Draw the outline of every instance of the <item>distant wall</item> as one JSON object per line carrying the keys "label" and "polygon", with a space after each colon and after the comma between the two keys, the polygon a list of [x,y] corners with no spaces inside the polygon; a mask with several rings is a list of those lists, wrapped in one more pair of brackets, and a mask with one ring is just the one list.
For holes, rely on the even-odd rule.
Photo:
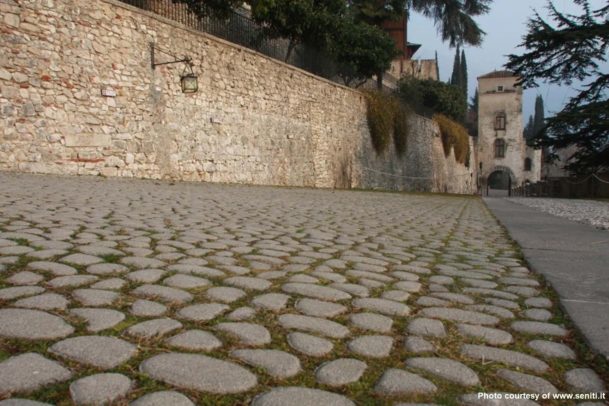
{"label": "distant wall", "polygon": [[[541,155],[540,151],[527,147],[523,134],[522,113],[522,87],[517,85],[518,78],[514,76],[498,76],[487,75],[478,78],[479,98],[478,125],[478,160],[482,167],[480,173],[484,188],[488,178],[495,171],[509,171],[513,187],[518,186],[526,181],[535,182],[540,179],[541,169]],[[496,156],[495,149],[496,140],[501,140],[505,143],[504,156]],[[525,170],[525,158],[530,158],[532,162],[531,170]],[[503,128],[497,124],[500,116],[504,117]]]}
{"label": "distant wall", "polygon": [[399,78],[404,76],[409,77],[413,77],[422,80],[439,80],[437,62],[435,59],[424,59],[426,60],[414,59],[409,60],[395,59],[392,63],[390,71],[393,75]]}
{"label": "distant wall", "polygon": [[[0,169],[41,173],[77,174],[295,186],[381,188],[408,190],[471,192],[471,185],[466,181],[468,169],[442,154],[435,124],[423,118],[413,117],[407,153],[400,159],[392,149],[380,157],[373,152],[367,127],[365,99],[361,93],[325,80],[252,51],[226,42],[113,0],[33,0],[25,2],[1,0],[0,49]],[[182,64],[161,66],[151,70],[149,42],[177,56],[187,55],[192,58],[199,78],[199,92],[194,94],[182,94],[179,79],[183,69]],[[157,51],[157,59],[168,61],[171,57]]]}

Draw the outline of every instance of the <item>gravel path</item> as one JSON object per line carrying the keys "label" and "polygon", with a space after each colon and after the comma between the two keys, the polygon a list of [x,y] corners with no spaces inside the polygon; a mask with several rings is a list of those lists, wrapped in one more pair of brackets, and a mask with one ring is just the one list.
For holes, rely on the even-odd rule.
{"label": "gravel path", "polygon": [[[522,264],[516,248],[479,199],[470,197],[236,186],[90,178],[68,178],[0,173],[0,398],[31,399],[45,404],[222,405],[296,405],[499,404],[479,397],[478,393],[603,392],[606,386],[582,356],[570,347],[573,333],[560,324],[557,303],[553,303],[535,276]],[[32,402],[0,400],[0,404],[28,404]]]}
{"label": "gravel path", "polygon": [[509,198],[510,201],[532,207],[547,213],[572,220],[578,222],[592,225],[597,228],[609,230],[609,202],[589,200],[573,199],[532,198]]}

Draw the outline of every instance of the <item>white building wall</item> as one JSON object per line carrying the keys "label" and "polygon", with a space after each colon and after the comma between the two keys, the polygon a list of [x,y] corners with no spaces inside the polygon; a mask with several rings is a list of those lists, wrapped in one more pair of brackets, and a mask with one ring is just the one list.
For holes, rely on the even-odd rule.
{"label": "white building wall", "polygon": [[[516,84],[518,78],[514,76],[493,77],[496,73],[478,77],[479,91],[478,132],[478,142],[477,147],[479,166],[480,183],[484,188],[490,175],[497,170],[508,172],[512,182],[512,186],[518,186],[527,180],[534,182],[540,179],[541,161],[541,152],[527,147],[523,134],[522,105],[522,88]],[[495,153],[495,142],[498,138],[505,141],[505,153],[503,157],[497,157]],[[501,114],[505,115],[505,129],[498,129],[496,125],[496,119]],[[525,171],[525,160],[528,156],[532,160],[531,171]]]}

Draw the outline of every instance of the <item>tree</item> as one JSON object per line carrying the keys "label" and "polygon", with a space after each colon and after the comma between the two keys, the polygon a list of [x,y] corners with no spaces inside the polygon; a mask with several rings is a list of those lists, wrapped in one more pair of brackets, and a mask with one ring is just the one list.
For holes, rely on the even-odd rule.
{"label": "tree", "polygon": [[370,25],[380,26],[384,21],[397,19],[404,15],[404,11],[406,7],[406,0],[387,0],[383,1],[373,0],[352,0],[347,2],[352,15],[355,20],[363,22]]}
{"label": "tree", "polygon": [[459,45],[457,45],[453,66],[453,69],[450,82],[449,83],[457,87],[461,90],[464,100],[467,102],[468,89],[467,88],[468,77],[467,70],[467,64],[465,55],[464,50],[461,50]]}
{"label": "tree", "polygon": [[173,0],[174,3],[185,3],[191,12],[200,17],[212,16],[217,18],[224,19],[231,15],[234,9],[240,6],[244,2],[239,0]]}
{"label": "tree", "polygon": [[460,53],[459,51],[460,49],[458,45],[456,50],[453,64],[453,68],[451,78],[449,83],[452,85],[457,86],[458,86],[459,88],[462,75],[461,74],[461,64]]}
{"label": "tree", "polygon": [[464,50],[461,51],[460,72],[460,84],[464,97],[464,98],[467,102],[468,99],[468,75],[466,58]]}
{"label": "tree", "polygon": [[523,132],[523,136],[527,142],[527,144],[530,144],[532,140],[533,140],[535,135],[534,126],[534,116],[529,114],[529,118]]}
{"label": "tree", "polygon": [[477,87],[474,95],[470,100],[469,108],[477,114],[478,113],[479,99],[479,94],[478,89]]}
{"label": "tree", "polygon": [[538,138],[543,136],[542,132],[544,131],[545,127],[545,115],[543,98],[541,95],[537,95],[535,103],[534,117],[533,119],[532,134],[531,132],[532,137]]}
{"label": "tree", "polygon": [[433,80],[421,80],[410,77],[404,77],[399,83],[398,92],[403,101],[419,114],[431,117],[438,112],[462,124],[466,114],[467,104],[463,98],[460,89],[453,85]]}
{"label": "tree", "polygon": [[433,20],[443,41],[448,41],[452,48],[460,44],[480,45],[485,34],[472,18],[489,12],[489,7],[493,0],[386,0],[382,1],[376,0],[349,0],[349,7],[354,10],[356,18],[369,24],[377,25],[387,19],[398,18],[404,15],[408,16],[412,12],[420,13]]}
{"label": "tree", "polygon": [[346,85],[359,85],[372,76],[389,69],[391,61],[396,55],[396,48],[392,39],[377,27],[345,19],[339,24],[338,29],[331,37],[329,53],[333,56],[338,65],[338,73]]}
{"label": "tree", "polygon": [[555,150],[574,145],[577,149],[565,168],[577,173],[588,173],[609,168],[609,75],[603,66],[609,49],[609,3],[594,10],[587,0],[573,0],[581,9],[581,14],[573,15],[562,13],[549,1],[548,5],[551,22],[545,20],[537,13],[528,21],[528,30],[521,45],[526,51],[521,55],[510,55],[506,67],[521,77],[521,84],[525,87],[537,87],[539,80],[557,84],[571,85],[577,81],[582,83],[577,95],[571,98],[560,112],[546,120],[545,130],[536,141],[538,147],[550,147]]}
{"label": "tree", "polygon": [[433,20],[443,41],[447,41],[451,47],[461,44],[467,44],[476,46],[482,44],[482,39],[485,33],[478,26],[472,18],[487,13],[493,0],[405,0],[408,12],[412,11],[420,13]]}
{"label": "tree", "polygon": [[338,24],[344,15],[346,8],[345,2],[341,0],[254,0],[252,4],[252,18],[263,27],[265,36],[271,38],[287,38],[289,43],[285,58],[287,62],[295,46],[301,43],[315,44],[318,49],[324,49],[328,46],[329,36],[336,33]]}
{"label": "tree", "polygon": [[[293,50],[298,44],[308,44],[325,53],[333,54],[341,66],[342,77],[351,82],[370,74],[373,65],[378,69],[375,73],[379,79],[388,67],[395,54],[388,52],[387,45],[391,40],[387,34],[380,31],[378,26],[387,19],[408,16],[410,11],[419,12],[433,19],[442,35],[444,40],[450,41],[451,45],[466,43],[476,45],[480,43],[483,33],[475,23],[472,17],[485,13],[492,0],[318,0],[245,0],[251,7],[252,18],[261,26],[263,35],[268,38],[287,38],[289,42],[285,57],[286,62],[290,57]],[[224,17],[243,2],[236,0],[172,0],[175,2],[186,3],[191,11],[201,17],[210,15]]]}

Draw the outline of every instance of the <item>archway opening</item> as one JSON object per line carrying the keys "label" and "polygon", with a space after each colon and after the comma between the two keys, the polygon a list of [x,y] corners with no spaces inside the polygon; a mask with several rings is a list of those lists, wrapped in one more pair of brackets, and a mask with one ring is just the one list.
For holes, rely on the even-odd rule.
{"label": "archway opening", "polygon": [[510,186],[510,176],[508,172],[498,170],[491,173],[488,178],[488,188],[496,190],[503,190],[507,191]]}

